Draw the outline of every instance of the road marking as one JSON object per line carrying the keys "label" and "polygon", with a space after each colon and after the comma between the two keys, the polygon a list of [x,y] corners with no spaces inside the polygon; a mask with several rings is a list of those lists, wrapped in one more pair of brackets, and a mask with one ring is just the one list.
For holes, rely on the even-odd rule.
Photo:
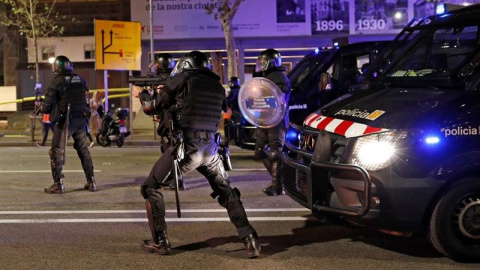
{"label": "road marking", "polygon": [[[51,170],[30,170],[32,171],[26,170],[1,170],[0,168],[0,173],[51,173]],[[266,173],[266,169],[246,168],[242,169],[235,169],[229,172],[248,171],[265,171]],[[64,173],[84,173],[84,171],[82,170],[63,170]],[[94,172],[101,172],[101,170],[94,170]]]}
{"label": "road marking", "polygon": [[[0,220],[0,224],[16,224],[49,223],[129,223],[140,222],[144,223],[148,222],[148,218],[101,218],[99,219],[6,219]],[[164,218],[168,222],[230,222],[230,218]],[[249,221],[301,221],[312,220],[315,218],[309,217],[248,217]]]}
{"label": "road marking", "polygon": [[[103,154],[105,155],[99,154],[94,154],[96,155],[91,154],[92,157],[122,157],[125,155],[119,154]],[[20,157],[49,157],[48,154],[44,154],[40,155],[30,154],[32,155],[20,155]],[[78,155],[73,154],[71,155],[67,155],[67,157],[78,157]],[[140,156],[142,155],[138,155],[136,156]]]}
{"label": "road marking", "polygon": [[268,171],[264,168],[243,168],[235,169],[235,168],[231,171],[229,172],[242,171],[266,171],[264,172]]}
{"label": "road marking", "polygon": [[[122,214],[143,213],[147,212],[144,210],[54,210],[52,211],[0,211],[0,215],[12,215],[35,214]],[[310,210],[306,208],[277,208],[255,209],[248,209],[248,208],[244,210],[247,212],[310,212]],[[222,213],[226,212],[226,209],[182,209],[181,212],[184,213]],[[176,210],[166,210],[167,213],[176,213]]]}
{"label": "road marking", "polygon": [[9,134],[5,135],[5,138],[16,138],[27,137],[30,135],[18,135],[12,134]]}
{"label": "road marking", "polygon": [[[0,173],[51,173],[51,170],[33,170],[29,171],[25,170],[0,170]],[[82,170],[62,170],[62,172],[69,173],[84,173],[84,171]],[[94,172],[101,172],[101,170],[94,170]]]}

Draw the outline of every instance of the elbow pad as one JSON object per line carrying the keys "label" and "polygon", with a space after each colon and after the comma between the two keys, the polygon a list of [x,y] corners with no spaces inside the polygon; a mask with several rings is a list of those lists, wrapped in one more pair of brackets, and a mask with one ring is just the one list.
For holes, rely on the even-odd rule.
{"label": "elbow pad", "polygon": [[155,100],[147,100],[142,102],[142,105],[144,113],[148,115],[155,115],[156,113],[155,104]]}
{"label": "elbow pad", "polygon": [[148,101],[152,99],[147,90],[144,90],[140,93],[139,98],[139,99],[142,104],[146,101]]}

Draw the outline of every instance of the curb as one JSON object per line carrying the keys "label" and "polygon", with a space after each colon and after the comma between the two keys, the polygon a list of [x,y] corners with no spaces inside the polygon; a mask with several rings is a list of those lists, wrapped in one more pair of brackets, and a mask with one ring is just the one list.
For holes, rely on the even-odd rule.
{"label": "curb", "polygon": [[[31,141],[2,141],[1,135],[0,137],[0,147],[38,147]],[[144,140],[138,141],[126,141],[124,142],[124,146],[138,146],[136,147],[143,146],[160,146],[160,142],[158,141],[148,140],[142,141]],[[69,142],[67,146],[73,146],[73,142]],[[111,145],[113,146],[108,146],[111,147],[118,147],[115,145]],[[102,146],[95,145],[95,147],[100,147]],[[105,147],[103,148],[107,148],[109,147]],[[38,142],[40,141],[35,141]]]}

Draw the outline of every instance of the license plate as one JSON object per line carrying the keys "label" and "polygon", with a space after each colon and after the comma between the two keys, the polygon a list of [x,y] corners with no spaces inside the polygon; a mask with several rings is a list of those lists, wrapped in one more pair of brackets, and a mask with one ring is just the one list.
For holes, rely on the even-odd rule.
{"label": "license plate", "polygon": [[120,129],[120,133],[127,133],[127,128],[123,126],[121,126]]}

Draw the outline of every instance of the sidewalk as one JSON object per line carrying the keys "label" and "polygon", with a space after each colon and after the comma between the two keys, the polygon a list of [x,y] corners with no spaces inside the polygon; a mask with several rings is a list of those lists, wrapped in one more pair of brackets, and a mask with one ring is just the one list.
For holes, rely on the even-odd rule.
{"label": "sidewalk", "polygon": [[[40,143],[42,139],[42,136],[38,131],[35,135],[35,141],[36,142],[32,142],[31,134],[27,134],[24,132],[18,131],[0,130],[0,147],[21,147],[36,146],[36,143]],[[138,132],[128,137],[125,140],[124,146],[160,146],[159,136],[154,137],[153,133]],[[52,133],[50,131],[47,141],[47,147],[51,139]],[[69,145],[73,145],[73,139],[71,138],[68,143]],[[95,147],[99,147],[96,142]],[[114,144],[113,147],[117,147]]]}

